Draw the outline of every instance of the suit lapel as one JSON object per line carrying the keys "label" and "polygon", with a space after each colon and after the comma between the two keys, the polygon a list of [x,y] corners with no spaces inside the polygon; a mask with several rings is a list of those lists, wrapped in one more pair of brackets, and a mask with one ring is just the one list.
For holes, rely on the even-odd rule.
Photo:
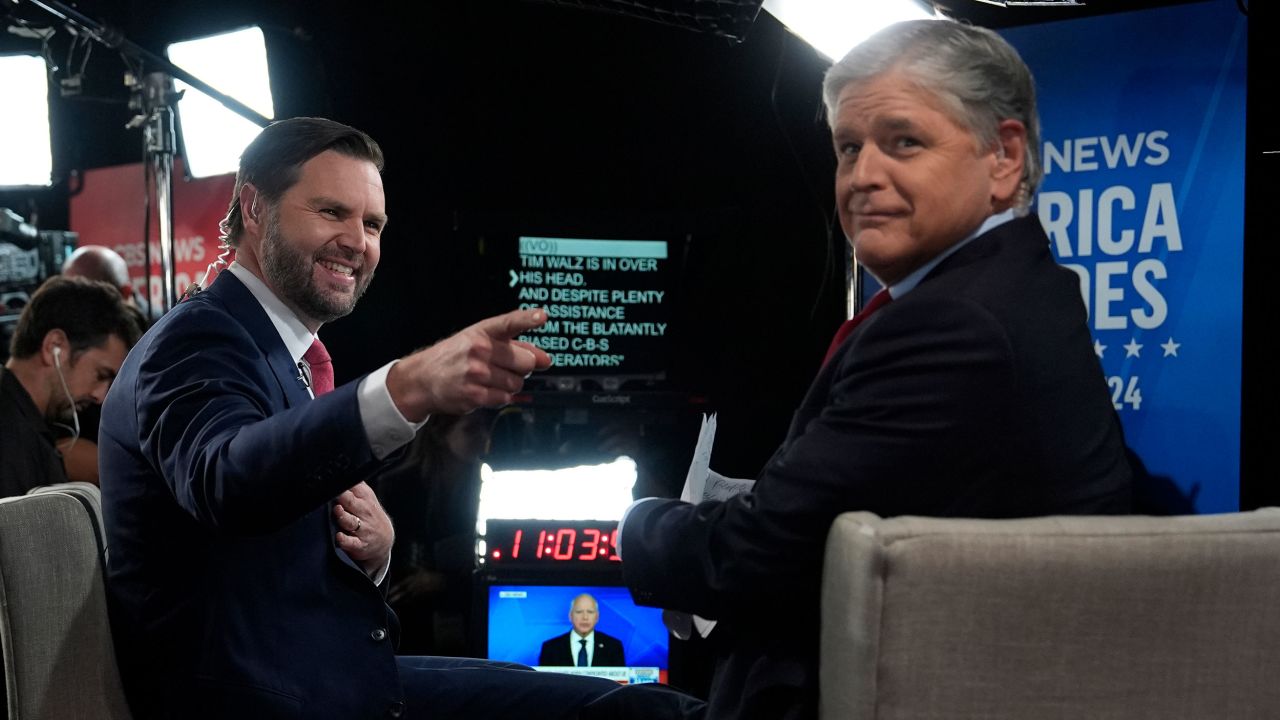
{"label": "suit lapel", "polygon": [[208,291],[220,300],[234,317],[242,324],[258,346],[278,383],[284,398],[286,407],[294,407],[309,401],[311,397],[304,384],[299,370],[275,327],[260,304],[244,284],[232,272],[220,272]]}
{"label": "suit lapel", "polygon": [[[1035,215],[1027,215],[1006,222],[979,236],[943,260],[924,277],[912,292],[916,292],[941,277],[998,253],[1007,252],[1048,252],[1048,241]],[[810,395],[814,395],[814,390],[821,391],[814,398],[822,403],[831,382],[834,368],[839,364],[839,358],[853,346],[853,341],[871,323],[868,317],[868,322],[861,324],[853,330],[837,352],[820,370],[811,386]],[[1036,248],[1021,242],[1024,237],[1044,237],[1044,246]]]}
{"label": "suit lapel", "polygon": [[[285,401],[283,409],[300,406],[311,401],[312,397],[304,384],[299,370],[274,325],[259,302],[248,289],[234,274],[225,271],[220,273],[207,292],[224,304],[228,311],[242,324],[258,346],[278,383]],[[332,500],[323,507],[329,544],[340,561],[363,575],[364,571],[347,553],[337,546],[335,537],[338,530],[332,511],[334,502]]]}
{"label": "suit lapel", "polygon": [[[1035,215],[1027,215],[999,225],[973,240],[942,261],[924,277],[912,293],[918,292],[940,278],[999,253],[1048,253],[1048,240]],[[856,344],[855,339],[871,326],[873,318],[869,319],[854,329],[831,358],[821,367],[804,398],[800,407],[793,415],[786,439],[770,461],[773,462],[792,440],[803,431],[810,421],[819,415],[826,405],[836,370],[841,365],[841,360]],[[1028,238],[1043,238],[1043,245],[1023,241]],[[892,304],[879,312],[892,314]]]}

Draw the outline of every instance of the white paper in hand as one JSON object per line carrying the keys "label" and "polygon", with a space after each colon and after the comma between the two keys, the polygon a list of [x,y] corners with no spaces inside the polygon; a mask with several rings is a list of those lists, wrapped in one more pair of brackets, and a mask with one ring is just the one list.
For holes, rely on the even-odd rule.
{"label": "white paper in hand", "polygon": [[713,470],[709,470],[703,493],[703,500],[727,500],[737,495],[752,491],[755,480],[731,478],[721,475]]}
{"label": "white paper in hand", "polygon": [[687,474],[685,483],[682,491],[681,500],[685,502],[697,503],[702,501],[710,472],[709,465],[716,429],[716,416],[713,412],[710,416],[703,414],[702,423],[698,439]]}
{"label": "white paper in hand", "polygon": [[[755,480],[728,478],[710,469],[709,464],[716,431],[716,414],[704,415],[700,432],[681,496],[682,501],[696,504],[708,500],[725,500],[751,490]],[[717,622],[683,612],[667,610],[663,614],[664,623],[677,638],[684,640],[689,638],[693,629],[703,637],[708,636]]]}
{"label": "white paper in hand", "polygon": [[[703,414],[701,427],[680,499],[685,502],[696,504],[703,500],[711,471],[709,465],[716,429],[716,414]],[[664,623],[671,633],[680,640],[689,640],[695,628],[704,638],[711,628],[704,628],[707,621],[687,613],[673,610],[664,610],[662,615]]]}

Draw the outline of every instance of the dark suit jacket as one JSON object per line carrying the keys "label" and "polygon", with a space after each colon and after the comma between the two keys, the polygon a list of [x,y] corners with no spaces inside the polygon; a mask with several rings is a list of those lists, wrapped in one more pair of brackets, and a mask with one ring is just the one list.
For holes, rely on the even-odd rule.
{"label": "dark suit jacket", "polygon": [[361,424],[354,381],[312,401],[276,329],[246,287],[226,271],[208,289],[166,314],[130,353],[105,402],[100,437],[101,483],[109,551],[108,585],[116,647],[131,704],[138,718],[375,718],[402,699],[393,648],[395,621],[379,590],[335,544],[328,501],[367,476],[377,465]]}
{"label": "dark suit jacket", "polygon": [[0,365],[0,498],[25,494],[34,487],[67,482],[62,458],[54,445],[54,435],[30,396],[17,377]]}
{"label": "dark suit jacket", "polygon": [[[624,647],[620,640],[602,632],[597,629],[595,633],[595,646],[592,657],[591,667],[617,667],[626,666]],[[577,666],[577,654],[571,651],[569,640],[570,633],[568,632],[545,641],[542,645],[538,665],[543,666]]]}
{"label": "dark suit jacket", "polygon": [[759,475],[754,492],[728,501],[689,505],[670,500],[639,504],[628,517],[622,540],[624,577],[638,603],[698,613],[722,621],[710,637],[722,654],[712,686],[710,718],[801,718],[817,716],[818,593],[826,532],[838,512],[863,509],[884,516],[1000,517],[1129,512],[1131,476],[1119,425],[1090,336],[1076,275],[1055,263],[1036,217],[1014,219],[976,239],[939,264],[916,288],[871,316],[854,331],[815,379],[780,448]]}

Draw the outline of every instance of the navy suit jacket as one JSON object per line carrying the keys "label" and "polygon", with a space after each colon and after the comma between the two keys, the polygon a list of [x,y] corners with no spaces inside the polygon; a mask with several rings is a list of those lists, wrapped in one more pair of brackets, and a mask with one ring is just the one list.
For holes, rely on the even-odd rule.
{"label": "navy suit jacket", "polygon": [[[626,666],[624,647],[620,640],[598,630],[594,631],[595,646],[592,656],[591,667],[619,667]],[[543,642],[539,659],[539,666],[577,666],[576,653],[571,651],[568,632]]]}
{"label": "navy suit jacket", "polygon": [[710,637],[722,657],[712,684],[710,718],[816,718],[820,579],[826,534],[837,513],[861,509],[885,516],[1002,517],[1130,512],[1131,475],[1120,428],[1086,322],[1077,276],[1054,261],[1037,217],[1016,219],[985,233],[940,263],[915,289],[876,312],[855,329],[818,374],[794,418],[785,441],[759,475],[753,492],[728,501],[693,504],[653,500],[636,506],[623,526],[623,576],[638,603],[695,613],[721,621]]}
{"label": "navy suit jacket", "polygon": [[100,435],[101,484],[109,551],[108,586],[115,642],[128,697],[139,720],[154,718],[374,718],[403,700],[393,649],[396,621],[381,592],[335,543],[329,500],[368,476],[378,465],[361,424],[355,381],[313,400],[277,332],[259,303],[234,275],[224,271],[206,291],[182,303],[162,318],[129,354],[105,402]]}

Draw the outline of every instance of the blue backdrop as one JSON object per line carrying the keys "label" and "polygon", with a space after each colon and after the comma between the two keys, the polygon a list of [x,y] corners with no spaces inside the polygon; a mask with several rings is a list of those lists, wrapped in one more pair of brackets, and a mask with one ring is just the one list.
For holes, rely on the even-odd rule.
{"label": "blue backdrop", "polygon": [[1246,21],[1232,0],[1217,1],[1010,29],[1001,33],[1019,50],[1037,78],[1046,176],[1034,207],[1049,234],[1057,259],[1080,275],[1092,331],[1129,442],[1154,474],[1169,476],[1194,498],[1200,513],[1239,510],[1246,36]]}

